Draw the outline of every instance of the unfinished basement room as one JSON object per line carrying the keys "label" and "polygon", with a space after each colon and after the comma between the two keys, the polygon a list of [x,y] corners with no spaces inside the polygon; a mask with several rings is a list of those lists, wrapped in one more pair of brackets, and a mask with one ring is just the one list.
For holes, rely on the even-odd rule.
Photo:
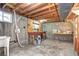
{"label": "unfinished basement room", "polygon": [[79,54],[79,35],[78,37],[79,33],[79,3],[0,3],[0,56],[78,56]]}

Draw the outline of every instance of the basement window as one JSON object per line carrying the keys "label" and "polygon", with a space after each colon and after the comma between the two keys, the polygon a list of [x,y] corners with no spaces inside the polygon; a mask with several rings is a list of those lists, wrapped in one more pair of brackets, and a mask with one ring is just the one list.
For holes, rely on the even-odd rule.
{"label": "basement window", "polygon": [[6,22],[12,23],[12,15],[10,13],[4,12],[3,17],[4,18],[3,21]]}
{"label": "basement window", "polygon": [[12,23],[12,14],[7,12],[1,11],[0,9],[0,22],[7,22]]}

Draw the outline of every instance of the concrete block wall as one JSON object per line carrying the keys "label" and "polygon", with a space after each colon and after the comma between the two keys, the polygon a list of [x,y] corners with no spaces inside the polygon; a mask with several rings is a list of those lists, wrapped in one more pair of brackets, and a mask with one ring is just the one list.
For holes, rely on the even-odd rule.
{"label": "concrete block wall", "polygon": [[[28,40],[27,29],[27,18],[19,15],[16,15],[17,24],[20,30],[19,37],[21,45],[22,44],[28,44]],[[11,41],[17,40],[16,39],[16,38],[14,30],[15,29],[14,24],[13,25],[12,23],[12,37]],[[14,23],[14,18],[13,16],[13,24]]]}
{"label": "concrete block wall", "polygon": [[28,44],[28,40],[27,27],[27,18],[22,16],[17,15],[17,18],[22,17],[19,19],[17,19],[19,28],[20,28],[20,31],[19,36],[21,44]]}

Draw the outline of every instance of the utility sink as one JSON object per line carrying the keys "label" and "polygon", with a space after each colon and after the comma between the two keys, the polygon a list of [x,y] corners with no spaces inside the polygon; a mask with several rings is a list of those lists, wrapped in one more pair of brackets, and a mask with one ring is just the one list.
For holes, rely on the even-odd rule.
{"label": "utility sink", "polygon": [[10,37],[4,36],[0,36],[0,47],[4,47],[4,54],[8,56],[9,54],[9,45]]}

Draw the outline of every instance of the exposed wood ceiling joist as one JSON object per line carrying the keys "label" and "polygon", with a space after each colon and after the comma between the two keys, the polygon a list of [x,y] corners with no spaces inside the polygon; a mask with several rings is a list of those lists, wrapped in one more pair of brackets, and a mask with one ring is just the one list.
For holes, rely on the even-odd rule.
{"label": "exposed wood ceiling joist", "polygon": [[14,8],[13,10],[17,10],[18,9],[25,4],[23,4],[23,3],[19,5]]}
{"label": "exposed wood ceiling joist", "polygon": [[[27,15],[25,16],[30,15],[34,13],[38,13],[37,12],[50,8],[48,7],[50,6],[47,6],[43,7],[39,9],[33,11],[26,14]],[[50,7],[52,7],[53,3],[52,5]]]}
{"label": "exposed wood ceiling joist", "polygon": [[[43,19],[49,19],[59,21],[57,15],[54,15],[56,13],[51,13],[52,15],[48,14],[41,16],[36,17],[40,20]],[[28,17],[31,18],[35,18],[33,17]]]}
{"label": "exposed wood ceiling joist", "polygon": [[56,8],[58,8],[56,4],[54,3],[56,11],[57,11],[57,15],[59,20],[60,20],[60,16],[58,12],[58,9]]}
{"label": "exposed wood ceiling joist", "polygon": [[[29,4],[29,5],[27,5],[27,7],[25,7],[25,9],[21,13],[24,13],[37,5],[36,4]],[[29,6],[29,7],[28,6]],[[27,7],[28,7],[28,8]]]}
{"label": "exposed wood ceiling joist", "polygon": [[74,19],[72,18],[76,15],[73,13],[72,14],[72,10],[76,7],[77,7],[78,4],[76,2],[71,9],[71,10],[65,20],[70,19]]}
{"label": "exposed wood ceiling joist", "polygon": [[37,4],[35,4],[32,6],[22,11],[24,12],[21,13],[27,12],[25,11],[29,12],[27,11],[32,10],[41,5],[41,3]]}
{"label": "exposed wood ceiling joist", "polygon": [[10,4],[7,3],[6,6],[8,6],[13,9],[14,9],[14,6]]}
{"label": "exposed wood ceiling joist", "polygon": [[31,4],[23,3],[24,4],[20,6],[20,9],[24,10],[24,9],[30,5]]}
{"label": "exposed wood ceiling joist", "polygon": [[44,12],[38,13],[32,16],[35,17],[40,16],[50,13],[55,12],[55,9],[48,11],[47,10]]}
{"label": "exposed wood ceiling joist", "polygon": [[[49,12],[51,16],[51,13],[55,12],[56,12],[54,6],[51,8],[50,9],[51,5],[50,5],[48,9],[48,10],[35,14],[33,14],[33,17],[41,16],[47,14],[49,14]],[[32,15],[31,14],[31,16],[32,16]]]}
{"label": "exposed wood ceiling joist", "polygon": [[[37,16],[40,17],[49,16],[47,15],[52,16],[49,14],[51,13],[47,13],[45,14]],[[57,15],[55,13],[57,12],[52,12],[51,14],[53,15]],[[28,16],[31,17],[35,17],[33,16]]]}
{"label": "exposed wood ceiling joist", "polygon": [[7,3],[3,5],[5,6],[1,7],[4,8],[7,6]]}
{"label": "exposed wood ceiling joist", "polygon": [[50,16],[45,18],[53,18],[50,20],[54,20],[59,21],[57,17],[54,17]]}
{"label": "exposed wood ceiling joist", "polygon": [[[57,21],[59,21],[57,18],[52,16],[53,17],[49,16],[51,17],[44,17],[46,18],[38,17],[39,20],[43,19],[47,19]],[[33,17],[33,19],[34,19],[34,18]]]}

